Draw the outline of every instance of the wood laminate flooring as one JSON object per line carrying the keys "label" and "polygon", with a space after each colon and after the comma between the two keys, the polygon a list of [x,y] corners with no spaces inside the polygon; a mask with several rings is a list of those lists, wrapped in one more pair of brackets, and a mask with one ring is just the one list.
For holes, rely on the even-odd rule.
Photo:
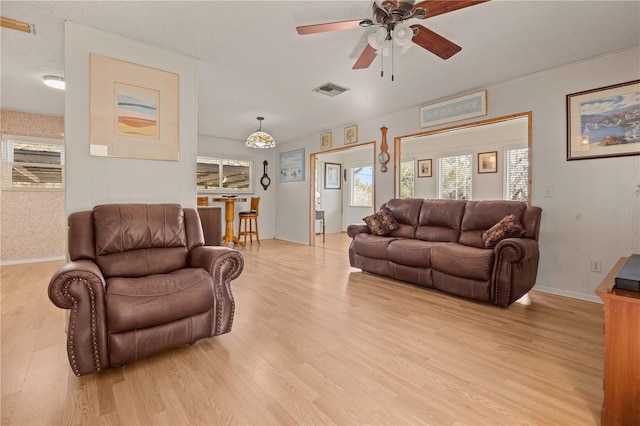
{"label": "wood laminate flooring", "polygon": [[54,262],[1,267],[1,383],[2,425],[120,424],[125,425],[319,424],[550,425],[597,425],[602,401],[603,347],[603,305],[534,292],[531,306],[516,304],[506,309],[445,295],[350,268],[346,252],[348,241],[346,234],[330,234],[324,248],[267,239],[240,249],[245,257],[245,270],[231,285],[237,306],[232,332],[172,350],[126,366],[78,378],[72,374],[66,356],[65,311],[55,307],[47,298],[48,279],[63,262]]}

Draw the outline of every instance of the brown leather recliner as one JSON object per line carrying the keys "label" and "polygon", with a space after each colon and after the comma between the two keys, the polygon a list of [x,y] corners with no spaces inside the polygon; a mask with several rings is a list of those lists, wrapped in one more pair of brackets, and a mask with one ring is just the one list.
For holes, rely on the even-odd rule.
{"label": "brown leather recliner", "polygon": [[229,283],[243,271],[244,261],[240,252],[226,247],[204,246],[203,232],[197,211],[174,204],[112,204],[96,206],[93,210],[73,213],[69,217],[68,245],[70,261],[55,273],[49,284],[49,297],[56,306],[70,310],[67,341],[68,358],[73,372],[78,376],[125,364],[174,346],[193,343],[203,338],[226,333],[231,330],[235,306]]}

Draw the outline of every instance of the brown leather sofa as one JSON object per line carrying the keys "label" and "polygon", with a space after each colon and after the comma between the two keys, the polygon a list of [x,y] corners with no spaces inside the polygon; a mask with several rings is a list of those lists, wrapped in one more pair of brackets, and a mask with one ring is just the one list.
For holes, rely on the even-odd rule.
{"label": "brown leather sofa", "polygon": [[240,252],[224,247],[204,246],[203,232],[197,211],[174,204],[112,204],[96,206],[93,210],[73,213],[69,216],[68,245],[70,261],[55,273],[49,284],[49,298],[56,306],[70,310],[67,338],[67,351],[72,370],[78,376],[131,362],[174,346],[193,343],[200,339],[229,332],[232,326],[235,306],[230,287],[231,281],[239,276],[245,264]]}
{"label": "brown leather sofa", "polygon": [[[349,236],[353,238],[349,250],[350,266],[369,272],[420,285],[447,293],[501,306],[507,306],[526,294],[535,284],[539,258],[538,243],[541,209],[516,201],[478,201],[427,199],[392,199],[382,206],[390,209],[399,227],[385,236],[373,235],[367,225],[350,225],[347,230]],[[494,248],[486,248],[482,234],[509,214],[513,214],[520,222],[526,233],[523,237],[502,239]]]}

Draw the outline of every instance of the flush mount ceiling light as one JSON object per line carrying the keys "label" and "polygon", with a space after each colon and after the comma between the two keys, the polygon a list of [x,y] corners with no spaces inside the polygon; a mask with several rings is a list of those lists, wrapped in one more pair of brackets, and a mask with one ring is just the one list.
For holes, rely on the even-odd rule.
{"label": "flush mount ceiling light", "polygon": [[257,117],[257,121],[258,119],[260,124],[259,130],[255,132],[248,136],[246,142],[245,146],[252,148],[272,148],[276,146],[276,143],[273,137],[267,133],[261,130],[261,123],[264,117]]}
{"label": "flush mount ceiling light", "polygon": [[55,88],[61,90],[65,90],[65,81],[63,77],[57,76],[48,75],[43,77],[43,80],[44,84],[50,87]]}

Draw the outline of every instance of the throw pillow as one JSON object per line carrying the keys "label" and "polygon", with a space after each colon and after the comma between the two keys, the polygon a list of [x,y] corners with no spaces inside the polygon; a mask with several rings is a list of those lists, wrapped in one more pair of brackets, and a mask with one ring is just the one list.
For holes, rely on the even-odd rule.
{"label": "throw pillow", "polygon": [[371,215],[364,218],[363,219],[369,228],[371,233],[382,236],[389,234],[392,231],[399,228],[399,224],[395,219],[390,209],[385,208]]}
{"label": "throw pillow", "polygon": [[486,248],[493,248],[501,239],[520,237],[524,236],[526,232],[517,218],[513,215],[509,214],[502,219],[488,230],[481,234]]}

